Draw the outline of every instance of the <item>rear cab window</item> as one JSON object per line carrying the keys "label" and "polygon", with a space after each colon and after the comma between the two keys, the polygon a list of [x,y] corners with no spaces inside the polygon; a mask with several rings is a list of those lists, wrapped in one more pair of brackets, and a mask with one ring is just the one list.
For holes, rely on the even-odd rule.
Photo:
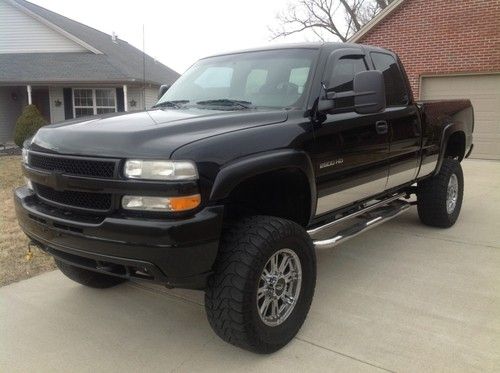
{"label": "rear cab window", "polygon": [[305,85],[308,79],[310,68],[309,66],[306,67],[292,68],[290,72],[289,80],[289,84],[290,83],[297,85],[299,94],[302,94],[304,90]]}
{"label": "rear cab window", "polygon": [[386,102],[387,106],[404,106],[409,104],[409,94],[402,73],[396,60],[392,55],[380,52],[371,52],[370,55],[375,68],[383,73],[386,95]]}

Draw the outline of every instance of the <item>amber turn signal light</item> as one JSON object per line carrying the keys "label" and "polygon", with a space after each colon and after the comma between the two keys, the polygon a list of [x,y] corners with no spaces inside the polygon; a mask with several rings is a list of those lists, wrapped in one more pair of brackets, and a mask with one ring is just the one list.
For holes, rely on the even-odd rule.
{"label": "amber turn signal light", "polygon": [[172,211],[185,211],[193,209],[199,206],[201,202],[201,197],[199,193],[195,195],[179,197],[174,197],[170,198],[170,203]]}
{"label": "amber turn signal light", "polygon": [[150,211],[179,212],[191,210],[199,206],[201,202],[201,198],[200,194],[194,194],[196,195],[173,197],[164,197],[142,196],[123,196],[122,201],[122,207],[127,210],[146,211]]}

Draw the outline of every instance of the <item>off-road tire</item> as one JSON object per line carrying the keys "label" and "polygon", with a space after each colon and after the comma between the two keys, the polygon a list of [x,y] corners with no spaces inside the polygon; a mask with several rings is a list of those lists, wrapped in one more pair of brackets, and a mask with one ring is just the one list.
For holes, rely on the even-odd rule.
{"label": "off-road tire", "polygon": [[[297,334],[307,315],[314,293],[316,277],[316,256],[310,237],[302,227],[291,221],[279,218],[266,216],[254,216],[241,219],[234,223],[225,226],[213,275],[209,280],[205,296],[205,307],[209,323],[217,335],[227,342],[250,351],[264,354],[276,351],[283,347]],[[302,270],[302,281],[298,299],[292,312],[279,326],[269,326],[264,323],[258,313],[256,300],[258,284],[263,269],[270,257],[282,248],[289,248],[298,256]]]}
{"label": "off-road tire", "polygon": [[[447,228],[454,225],[460,213],[463,198],[464,184],[463,172],[459,161],[454,159],[444,159],[440,171],[437,175],[418,183],[417,194],[417,207],[419,218],[424,224],[435,227]],[[453,174],[456,175],[458,182],[458,192],[456,204],[452,214],[448,213],[446,205],[447,198],[448,184]]]}
{"label": "off-road tire", "polygon": [[111,276],[77,267],[64,262],[57,259],[54,260],[57,266],[65,276],[74,281],[83,285],[94,288],[107,288],[115,286],[128,280],[119,277]]}

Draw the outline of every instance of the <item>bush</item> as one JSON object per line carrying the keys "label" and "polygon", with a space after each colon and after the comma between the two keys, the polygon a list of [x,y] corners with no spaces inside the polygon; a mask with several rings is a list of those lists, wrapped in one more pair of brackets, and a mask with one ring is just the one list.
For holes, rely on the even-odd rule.
{"label": "bush", "polygon": [[23,110],[20,116],[17,120],[15,128],[14,138],[14,142],[20,147],[22,147],[25,140],[31,137],[36,133],[38,129],[47,124],[46,120],[43,117],[38,109],[35,105],[27,105]]}

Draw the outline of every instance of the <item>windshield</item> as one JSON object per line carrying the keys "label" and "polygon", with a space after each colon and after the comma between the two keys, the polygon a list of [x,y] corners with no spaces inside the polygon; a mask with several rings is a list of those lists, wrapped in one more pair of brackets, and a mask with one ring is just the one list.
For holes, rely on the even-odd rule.
{"label": "windshield", "polygon": [[193,105],[199,107],[228,106],[240,109],[256,107],[288,108],[302,105],[311,77],[313,63],[318,50],[310,49],[283,49],[269,51],[250,52],[213,57],[200,60],[184,73],[158,101],[157,106],[187,106]]}

